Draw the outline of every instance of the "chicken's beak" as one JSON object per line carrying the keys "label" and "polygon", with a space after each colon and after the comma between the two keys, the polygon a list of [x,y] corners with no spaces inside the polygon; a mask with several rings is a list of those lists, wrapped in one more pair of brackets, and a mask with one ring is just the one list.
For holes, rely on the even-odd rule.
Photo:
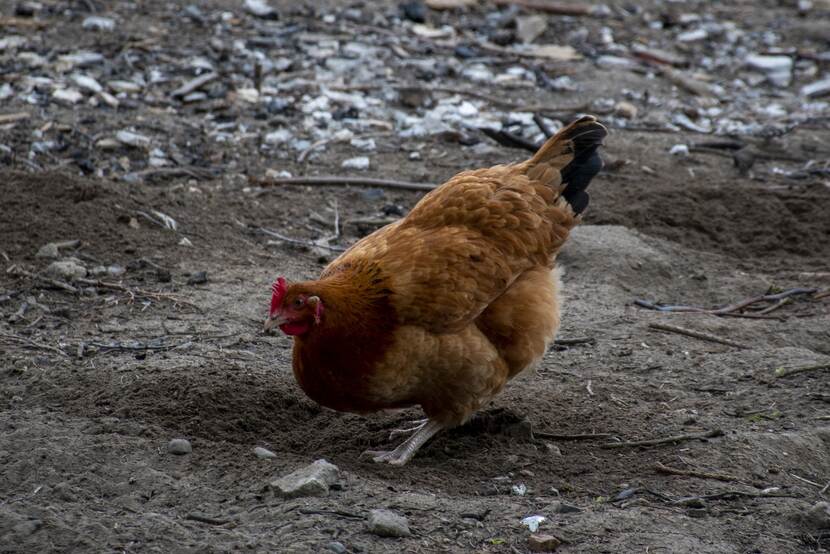
{"label": "chicken's beak", "polygon": [[267,334],[273,327],[278,327],[288,322],[288,318],[280,314],[278,314],[273,316],[269,316],[264,323],[264,330]]}

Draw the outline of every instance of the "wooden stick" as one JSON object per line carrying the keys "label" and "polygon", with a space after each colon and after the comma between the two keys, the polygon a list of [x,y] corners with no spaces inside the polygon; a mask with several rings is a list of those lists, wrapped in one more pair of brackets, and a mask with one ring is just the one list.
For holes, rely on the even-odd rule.
{"label": "wooden stick", "polygon": [[534,431],[533,436],[535,437],[552,440],[570,441],[583,440],[588,440],[608,438],[612,438],[614,435],[605,433],[585,434],[558,434],[543,432],[538,432]]}
{"label": "wooden stick", "polygon": [[660,323],[649,323],[650,328],[679,334],[712,342],[723,344],[734,347],[744,349],[748,349],[751,348],[747,345],[736,342],[707,333],[702,332],[671,325]]}
{"label": "wooden stick", "polygon": [[317,247],[329,250],[331,251],[342,252],[346,250],[344,247],[327,245],[322,243],[318,243],[313,241],[307,241],[286,236],[274,231],[259,226],[258,230],[264,234],[271,236],[287,243],[305,246],[311,248]]}
{"label": "wooden stick", "polygon": [[820,364],[803,366],[792,368],[788,368],[780,367],[775,370],[775,378],[783,378],[802,373],[827,369],[830,369],[830,363],[822,363]]}
{"label": "wooden stick", "polygon": [[5,337],[28,345],[35,348],[46,350],[58,353],[64,356],[71,356],[59,348],[44,344],[36,342],[32,340],[12,334],[0,333],[0,337]]}
{"label": "wooden stick", "polygon": [[6,124],[13,123],[27,119],[31,116],[28,112],[18,112],[16,113],[0,114],[0,125],[4,125]]}
{"label": "wooden stick", "polygon": [[551,14],[573,16],[586,16],[593,15],[597,10],[590,4],[554,2],[547,0],[495,0],[495,4],[500,6],[511,5],[515,5],[527,9],[540,11]]}
{"label": "wooden stick", "polygon": [[562,346],[566,346],[586,344],[592,344],[596,342],[596,339],[592,337],[577,337],[575,338],[563,338],[554,340],[554,345]]}
{"label": "wooden stick", "polygon": [[402,181],[370,178],[358,177],[336,176],[309,176],[307,177],[277,178],[249,178],[251,184],[262,186],[295,185],[324,186],[361,186],[420,191],[429,191],[435,189],[436,185],[416,183]]}
{"label": "wooden stick", "polygon": [[12,266],[6,272],[15,275],[21,275],[47,283],[64,290],[74,293],[78,292],[77,288],[65,282],[53,279],[37,274],[32,273],[17,266]]}
{"label": "wooden stick", "polygon": [[684,434],[663,438],[651,439],[647,440],[602,444],[600,448],[613,449],[629,447],[648,446],[652,446],[686,441],[691,440],[700,440],[723,436],[724,432],[720,428],[703,433]]}
{"label": "wooden stick", "polygon": [[656,462],[654,468],[659,473],[674,475],[694,477],[708,479],[713,479],[721,481],[739,481],[739,478],[728,474],[714,473],[692,470],[685,470],[666,466],[659,462]]}

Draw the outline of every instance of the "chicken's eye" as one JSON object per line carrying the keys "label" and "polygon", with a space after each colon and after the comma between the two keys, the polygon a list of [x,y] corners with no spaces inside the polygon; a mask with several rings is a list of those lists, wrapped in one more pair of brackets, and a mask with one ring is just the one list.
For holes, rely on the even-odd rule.
{"label": "chicken's eye", "polygon": [[303,298],[299,297],[298,297],[292,303],[295,308],[297,308],[301,307],[304,303],[305,302]]}

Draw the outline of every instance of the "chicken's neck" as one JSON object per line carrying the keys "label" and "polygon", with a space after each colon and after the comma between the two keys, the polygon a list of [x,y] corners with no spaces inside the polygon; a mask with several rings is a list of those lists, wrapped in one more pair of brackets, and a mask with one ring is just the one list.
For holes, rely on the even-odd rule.
{"label": "chicken's neck", "polygon": [[324,310],[321,322],[304,335],[294,337],[294,372],[299,384],[310,397],[322,405],[338,410],[363,412],[378,409],[367,386],[375,369],[394,340],[395,314],[390,301],[390,292],[376,279],[365,279],[359,274],[339,274],[332,277],[303,285],[323,301]]}

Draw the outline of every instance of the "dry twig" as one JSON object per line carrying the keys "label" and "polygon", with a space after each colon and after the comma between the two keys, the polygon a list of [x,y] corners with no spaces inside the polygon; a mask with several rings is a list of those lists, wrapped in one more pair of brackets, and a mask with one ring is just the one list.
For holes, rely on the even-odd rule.
{"label": "dry twig", "polygon": [[361,186],[420,191],[429,191],[435,189],[436,185],[382,179],[342,176],[310,176],[306,177],[278,178],[249,178],[250,183],[257,186],[297,185],[338,186]]}
{"label": "dry twig", "polygon": [[[769,294],[754,296],[720,308],[709,309],[700,307],[683,305],[665,305],[635,298],[634,304],[648,309],[665,312],[705,313],[720,316],[724,316],[769,319],[777,319],[777,317],[766,315],[771,311],[782,306],[781,300],[787,299],[793,296],[813,294],[818,290],[814,288],[793,288],[774,294]],[[754,312],[739,311],[756,307],[757,303],[763,305],[759,310]],[[772,306],[763,304],[773,302]]]}
{"label": "dry twig", "polygon": [[38,349],[51,351],[68,357],[71,356],[59,348],[37,342],[27,338],[12,334],[0,333],[0,337],[11,339],[16,341]]}
{"label": "dry twig", "polygon": [[79,292],[77,288],[65,282],[54,279],[30,272],[23,269],[18,266],[11,266],[6,272],[15,275],[21,275],[40,281],[69,292],[75,293]]}
{"label": "dry twig", "polygon": [[715,473],[693,470],[687,470],[666,466],[660,462],[656,462],[654,468],[659,473],[674,475],[694,477],[706,479],[713,479],[721,481],[739,481],[739,478],[728,474]]}
{"label": "dry twig", "polygon": [[699,339],[718,343],[739,348],[746,349],[750,348],[749,346],[713,335],[711,334],[662,323],[650,323],[648,327],[655,329],[679,334]]}
{"label": "dry twig", "polygon": [[720,428],[703,433],[695,433],[685,434],[661,438],[645,440],[603,444],[601,447],[607,449],[613,449],[629,447],[652,446],[694,440],[703,440],[711,438],[723,436],[724,432]]}
{"label": "dry twig", "polygon": [[347,250],[344,247],[328,245],[321,241],[310,241],[298,239],[286,236],[274,231],[262,227],[258,227],[257,230],[264,234],[274,237],[281,241],[311,248],[323,248],[332,251],[341,252]]}
{"label": "dry twig", "polygon": [[566,441],[589,440],[613,438],[614,435],[605,433],[581,434],[559,434],[543,432],[538,432],[534,431],[533,436],[537,438]]}
{"label": "dry twig", "polygon": [[791,368],[778,367],[775,371],[775,378],[783,378],[802,373],[822,370],[826,369],[830,369],[830,363],[822,363],[820,364],[810,365]]}

